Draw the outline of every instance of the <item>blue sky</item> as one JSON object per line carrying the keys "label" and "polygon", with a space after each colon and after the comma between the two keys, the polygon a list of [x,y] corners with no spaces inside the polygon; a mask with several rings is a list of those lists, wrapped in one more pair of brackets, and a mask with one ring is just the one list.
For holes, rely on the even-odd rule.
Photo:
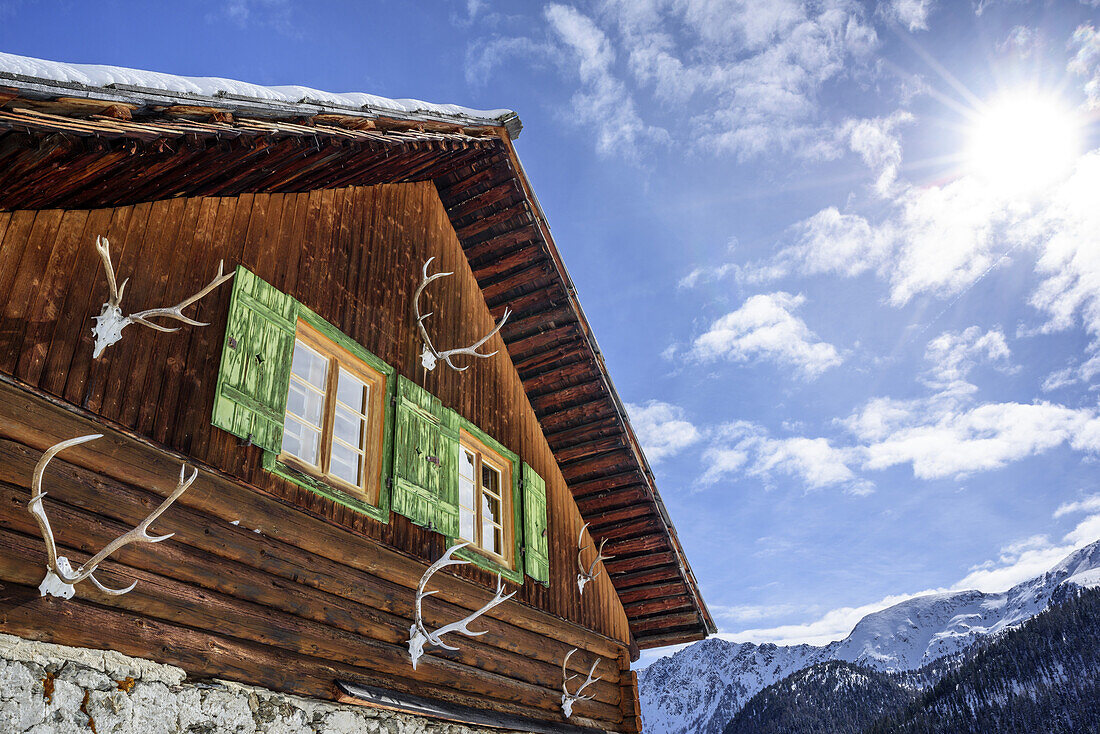
{"label": "blue sky", "polygon": [[302,2],[56,3],[0,1],[0,51],[44,58],[404,97],[518,111],[526,126],[517,147],[654,468],[664,497],[722,633],[735,640],[820,641],[842,637],[861,615],[922,590],[959,588],[1000,590],[1047,568],[1070,550],[1100,537],[1100,14],[1093,2],[882,0],[636,0],[548,3],[439,2],[315,3]]}

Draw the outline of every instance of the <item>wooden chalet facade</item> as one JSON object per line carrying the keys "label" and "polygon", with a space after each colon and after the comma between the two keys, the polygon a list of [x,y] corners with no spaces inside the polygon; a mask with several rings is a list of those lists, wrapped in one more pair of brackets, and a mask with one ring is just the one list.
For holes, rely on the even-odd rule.
{"label": "wooden chalet facade", "polygon": [[[299,695],[360,701],[369,690],[497,717],[509,728],[640,730],[636,678],[629,668],[639,649],[698,640],[715,629],[512,144],[519,127],[516,116],[377,102],[356,106],[307,94],[192,91],[80,80],[66,66],[33,73],[0,57],[0,494],[0,632],[78,647],[106,648],[179,666],[196,678],[223,678]],[[40,595],[45,541],[27,507],[35,465],[51,445],[90,433],[104,436],[59,452],[42,479],[59,554],[83,561],[148,516],[170,492],[183,464],[198,471],[194,483],[156,521],[151,532],[176,534],[164,543],[126,545],[99,566],[98,582],[134,590],[117,596],[80,582],[72,599]],[[177,304],[207,285],[223,260],[232,277],[183,311],[207,327],[161,320],[171,334],[133,322],[94,359],[93,321],[111,295],[96,238],[106,238],[123,297],[122,313]],[[407,648],[422,574],[462,537],[475,542],[458,553],[471,562],[432,575],[422,620],[431,630],[455,621],[493,599],[499,572],[509,598],[469,624],[483,635],[444,637],[455,651],[428,644],[414,670]],[[481,349],[497,355],[424,368],[413,300],[430,258],[430,272],[454,273],[431,282],[419,300],[432,341],[443,350],[475,343],[510,309],[508,321]],[[562,662],[574,647],[567,667],[582,680],[597,658],[596,676],[567,721],[561,711]],[[580,594],[577,556],[591,564],[600,540],[610,556]]]}

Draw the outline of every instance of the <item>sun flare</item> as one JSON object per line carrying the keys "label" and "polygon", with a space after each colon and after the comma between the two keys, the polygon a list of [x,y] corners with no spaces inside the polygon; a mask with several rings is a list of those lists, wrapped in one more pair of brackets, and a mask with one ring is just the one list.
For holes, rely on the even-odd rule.
{"label": "sun flare", "polygon": [[1001,96],[979,110],[972,123],[967,153],[968,167],[989,184],[1008,194],[1029,194],[1057,182],[1070,171],[1080,151],[1079,123],[1074,113],[1054,98],[1036,93],[1016,93]]}

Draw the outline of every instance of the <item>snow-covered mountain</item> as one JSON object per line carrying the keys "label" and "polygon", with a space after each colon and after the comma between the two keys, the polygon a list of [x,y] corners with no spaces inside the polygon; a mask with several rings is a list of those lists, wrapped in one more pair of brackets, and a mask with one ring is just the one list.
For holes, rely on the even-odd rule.
{"label": "snow-covered mountain", "polygon": [[821,647],[805,645],[791,646],[730,642],[715,638],[698,642],[668,657],[656,661],[638,675],[645,730],[650,734],[721,733],[727,722],[755,693],[790,674],[820,662],[839,659],[886,671],[914,670],[941,657],[961,651],[980,638],[1019,625],[1046,607],[1062,585],[1100,586],[1100,540],[1069,555],[1049,571],[1001,593],[962,591],[917,597],[864,617],[846,638]]}

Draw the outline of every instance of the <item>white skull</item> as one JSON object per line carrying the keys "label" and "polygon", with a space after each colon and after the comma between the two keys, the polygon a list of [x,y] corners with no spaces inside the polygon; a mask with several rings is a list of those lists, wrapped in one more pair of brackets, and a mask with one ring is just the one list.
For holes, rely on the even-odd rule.
{"label": "white skull", "polygon": [[408,642],[408,647],[413,669],[416,670],[418,660],[423,654],[423,649],[424,645],[428,640],[420,630],[416,624],[410,625],[410,638]]}
{"label": "white skull", "polygon": [[105,302],[99,316],[94,317],[97,325],[92,329],[95,340],[93,358],[99,358],[107,347],[119,341],[122,336],[122,330],[131,322],[128,317],[124,317],[119,307]]}
{"label": "white skull", "polygon": [[433,371],[438,361],[438,359],[434,353],[426,347],[424,347],[421,356],[422,367],[429,371]]}
{"label": "white skull", "polygon": [[[69,599],[73,597],[75,593],[74,586],[63,581],[51,570],[47,567],[47,573],[39,587],[41,596],[49,595],[60,598]],[[74,572],[67,558],[60,555],[57,559],[57,565],[60,571],[66,575],[70,575]]]}

